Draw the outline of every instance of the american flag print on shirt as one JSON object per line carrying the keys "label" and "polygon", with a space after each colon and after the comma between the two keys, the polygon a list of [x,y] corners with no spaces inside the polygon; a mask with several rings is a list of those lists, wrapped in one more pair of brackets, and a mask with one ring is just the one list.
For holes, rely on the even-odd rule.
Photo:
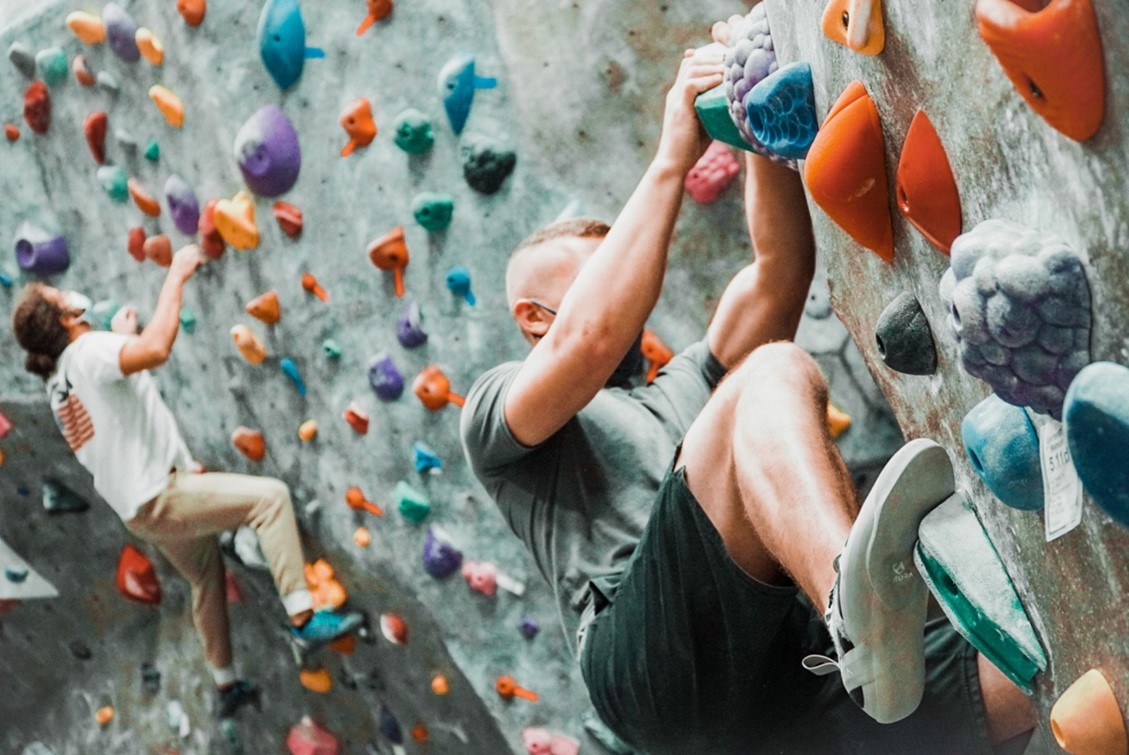
{"label": "american flag print on shirt", "polygon": [[82,402],[74,392],[70,383],[65,381],[58,385],[52,395],[51,405],[57,423],[72,452],[76,452],[94,437],[95,433],[91,418]]}

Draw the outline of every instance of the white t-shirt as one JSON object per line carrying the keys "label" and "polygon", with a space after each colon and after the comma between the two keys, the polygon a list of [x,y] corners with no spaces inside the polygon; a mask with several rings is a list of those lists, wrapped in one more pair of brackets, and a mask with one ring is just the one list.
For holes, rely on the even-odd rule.
{"label": "white t-shirt", "polygon": [[104,332],[89,332],[76,339],[61,353],[56,370],[47,383],[48,396],[59,429],[79,461],[93,475],[95,488],[123,520],[130,520],[142,505],[156,496],[166,487],[171,469],[189,468],[192,459],[171,412],[162,399],[148,370],[125,377],[120,368],[120,351],[130,336]]}

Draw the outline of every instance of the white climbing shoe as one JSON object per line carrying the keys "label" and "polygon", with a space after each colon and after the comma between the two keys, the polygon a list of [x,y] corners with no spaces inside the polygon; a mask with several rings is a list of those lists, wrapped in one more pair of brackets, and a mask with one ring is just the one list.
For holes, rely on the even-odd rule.
{"label": "white climbing shoe", "polygon": [[893,723],[915,712],[924,692],[924,633],[929,593],[914,564],[913,555],[921,520],[932,509],[947,499],[955,491],[952,468],[945,450],[931,440],[919,439],[907,443],[890,459],[864,503],[836,563],[838,577],[831,594],[825,619],[839,660],[813,655],[803,659],[805,668],[820,675],[839,671],[848,694],[868,715],[880,723]]}

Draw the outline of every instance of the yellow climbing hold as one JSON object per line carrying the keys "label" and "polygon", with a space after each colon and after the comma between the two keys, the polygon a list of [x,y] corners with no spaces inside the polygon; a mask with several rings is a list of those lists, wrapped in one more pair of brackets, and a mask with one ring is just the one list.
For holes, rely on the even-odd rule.
{"label": "yellow climbing hold", "polygon": [[135,42],[142,56],[150,63],[155,66],[161,65],[164,57],[164,46],[160,39],[149,29],[143,27],[138,29],[135,35]]}
{"label": "yellow climbing hold", "polygon": [[313,692],[324,694],[329,692],[332,688],[333,684],[332,679],[325,667],[315,670],[301,669],[299,676],[300,683],[306,688]]}
{"label": "yellow climbing hold", "polygon": [[183,126],[184,118],[183,101],[163,85],[153,85],[149,91],[149,95],[169,124],[174,127],[179,128]]}
{"label": "yellow climbing hold", "polygon": [[305,442],[310,442],[317,436],[318,430],[318,426],[316,421],[311,419],[304,422],[300,425],[298,432],[299,439]]}
{"label": "yellow climbing hold", "polygon": [[91,45],[99,44],[105,41],[106,36],[103,22],[100,17],[86,12],[77,11],[69,14],[66,18],[66,25],[83,44]]}
{"label": "yellow climbing hold", "polygon": [[848,414],[833,404],[828,401],[827,416],[827,421],[830,434],[833,439],[837,438],[851,426],[851,419]]}
{"label": "yellow climbing hold", "polygon": [[256,224],[253,200],[247,192],[241,190],[230,200],[222,199],[217,202],[214,212],[214,221],[216,229],[227,243],[239,250],[248,250],[257,247],[260,239],[259,230]]}

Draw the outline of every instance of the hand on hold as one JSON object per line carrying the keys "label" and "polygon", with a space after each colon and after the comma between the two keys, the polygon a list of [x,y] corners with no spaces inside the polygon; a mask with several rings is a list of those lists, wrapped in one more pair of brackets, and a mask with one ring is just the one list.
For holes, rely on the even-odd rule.
{"label": "hand on hold", "polygon": [[695,99],[700,94],[722,83],[724,48],[717,43],[692,51],[687,51],[682,61],[676,81],[667,95],[664,120],[657,159],[677,169],[680,175],[685,175],[704,153],[711,141],[699,122],[694,106]]}
{"label": "hand on hold", "polygon": [[197,270],[207,262],[207,258],[196,244],[189,244],[175,253],[169,272],[170,276],[177,275],[182,281],[186,282],[194,275]]}
{"label": "hand on hold", "polygon": [[129,335],[136,335],[138,332],[138,313],[136,307],[132,305],[128,305],[120,308],[111,320],[111,331],[118,334]]}

